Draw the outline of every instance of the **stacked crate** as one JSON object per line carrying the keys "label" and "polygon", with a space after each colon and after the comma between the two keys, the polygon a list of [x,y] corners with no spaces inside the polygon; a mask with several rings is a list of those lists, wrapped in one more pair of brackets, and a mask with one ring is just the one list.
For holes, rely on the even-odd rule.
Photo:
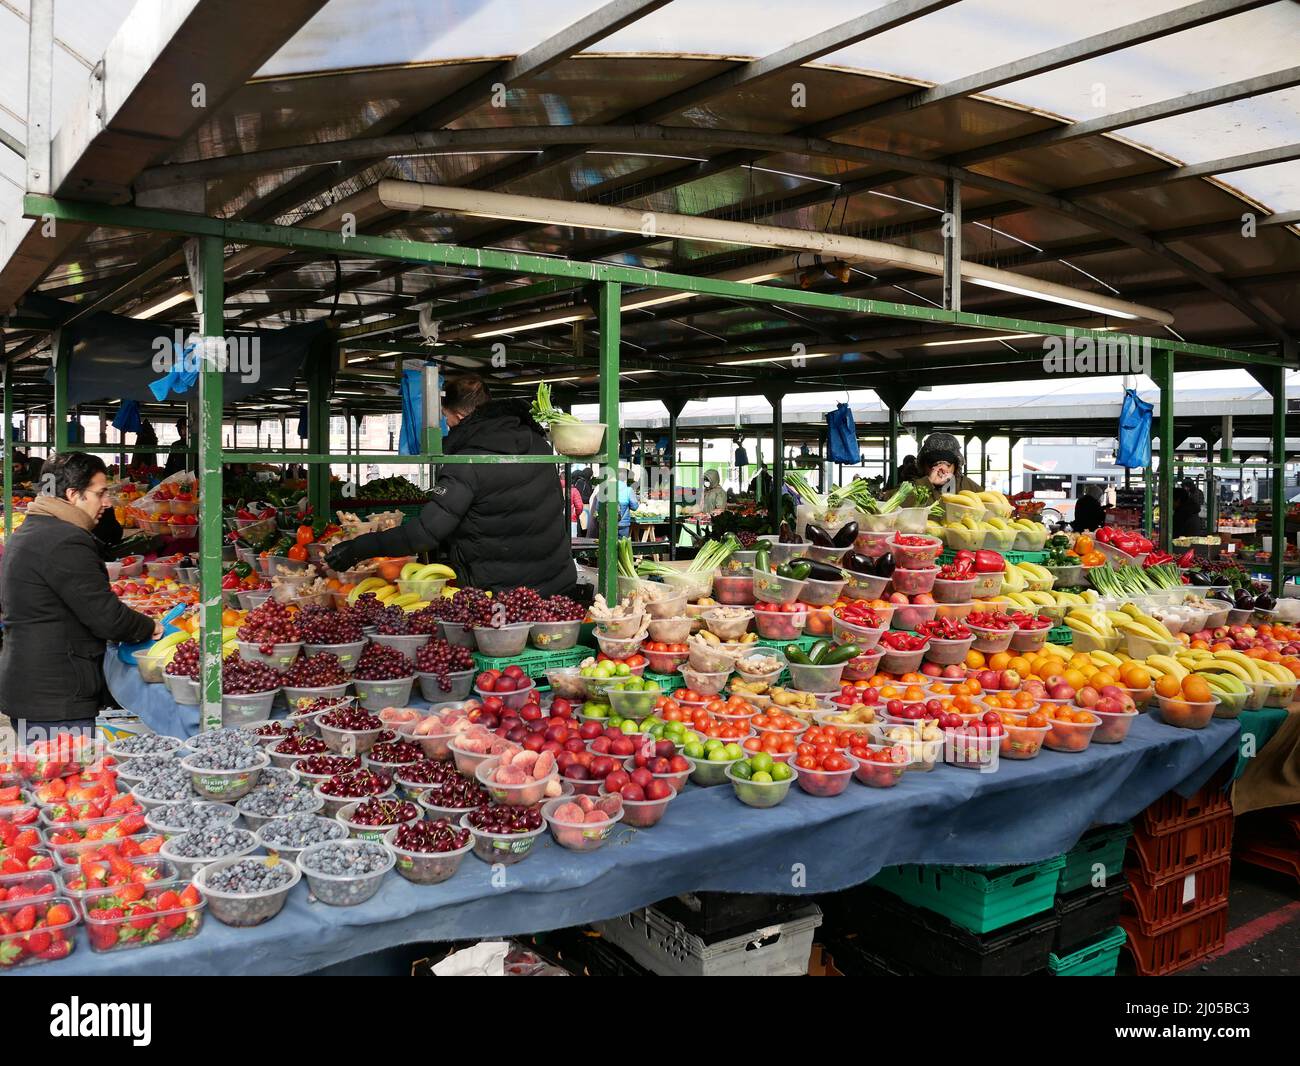
{"label": "stacked crate", "polygon": [[1125,868],[1128,884],[1121,921],[1138,974],[1161,977],[1190,965],[1222,948],[1226,937],[1229,882],[1234,821],[1230,801],[1217,779],[1186,800],[1170,792],[1146,810],[1138,819]]}
{"label": "stacked crate", "polygon": [[1300,807],[1293,806],[1263,811],[1244,817],[1237,826],[1235,853],[1236,859],[1287,875],[1300,883]]}

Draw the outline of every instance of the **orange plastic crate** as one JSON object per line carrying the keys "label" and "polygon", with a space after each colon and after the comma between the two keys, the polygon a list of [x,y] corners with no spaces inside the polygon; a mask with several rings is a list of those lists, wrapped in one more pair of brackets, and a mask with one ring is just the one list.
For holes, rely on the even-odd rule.
{"label": "orange plastic crate", "polygon": [[1137,917],[1141,933],[1155,935],[1178,924],[1192,916],[1215,908],[1227,901],[1230,877],[1231,858],[1224,858],[1199,867],[1154,888],[1139,881],[1130,882],[1124,898],[1125,913],[1130,913]]}
{"label": "orange plastic crate", "polygon": [[1283,847],[1262,842],[1252,842],[1238,849],[1235,856],[1238,860],[1278,872],[1294,878],[1300,883],[1300,851],[1293,847]]}
{"label": "orange plastic crate", "polygon": [[1136,827],[1144,831],[1150,836],[1159,836],[1175,831],[1187,822],[1231,811],[1231,799],[1223,789],[1224,782],[1217,773],[1208,783],[1191,798],[1185,799],[1174,792],[1167,793],[1143,811],[1136,822]]}
{"label": "orange plastic crate", "polygon": [[1136,971],[1140,976],[1165,976],[1191,965],[1222,949],[1225,943],[1228,923],[1228,907],[1225,903],[1210,911],[1195,916],[1160,933],[1152,935],[1142,932],[1137,917],[1124,915],[1119,921],[1127,934],[1126,946],[1133,958]]}
{"label": "orange plastic crate", "polygon": [[1219,815],[1213,815],[1190,822],[1169,833],[1153,836],[1138,828],[1130,841],[1131,852],[1137,862],[1125,864],[1131,880],[1139,880],[1148,886],[1155,887],[1180,877],[1197,867],[1230,856],[1234,823],[1232,812]]}

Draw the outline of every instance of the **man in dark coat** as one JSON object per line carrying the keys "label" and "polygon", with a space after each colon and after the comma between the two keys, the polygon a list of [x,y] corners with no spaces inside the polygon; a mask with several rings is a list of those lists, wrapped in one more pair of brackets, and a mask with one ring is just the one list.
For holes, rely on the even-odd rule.
{"label": "man in dark coat", "polygon": [[[336,547],[325,558],[330,567],[343,571],[370,557],[415,554],[441,546],[447,553],[460,585],[496,591],[527,585],[545,597],[568,591],[576,584],[576,570],[572,559],[567,502],[557,490],[554,469],[543,464],[445,464],[439,470],[430,501],[416,518],[389,530],[359,536]],[[443,408],[450,429],[444,440],[445,454],[552,455],[551,446],[523,400],[492,400],[481,378],[469,375],[448,380]]]}
{"label": "man in dark coat", "polygon": [[0,658],[0,709],[12,719],[21,719],[47,730],[93,730],[95,716],[104,703],[105,682],[102,665],[106,641],[132,643],[163,635],[160,623],[125,606],[112,592],[93,531],[106,506],[107,469],[98,457],[72,451],[47,463],[44,472],[52,475],[53,495],[39,495],[29,507],[24,522],[7,542],[0,571],[0,607],[6,632]]}

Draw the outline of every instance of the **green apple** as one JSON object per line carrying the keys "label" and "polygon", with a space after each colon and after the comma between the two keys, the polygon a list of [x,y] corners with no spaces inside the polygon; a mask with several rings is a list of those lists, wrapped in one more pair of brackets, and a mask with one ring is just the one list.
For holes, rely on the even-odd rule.
{"label": "green apple", "polygon": [[774,781],[783,781],[790,780],[792,776],[792,771],[788,764],[781,762],[774,762],[771,767],[770,772],[770,779]]}
{"label": "green apple", "polygon": [[716,738],[709,738],[704,743],[705,750],[710,752],[716,749],[726,747],[726,745],[720,740]]}
{"label": "green apple", "polygon": [[600,704],[586,703],[583,712],[588,718],[604,719],[609,716],[610,710],[607,706]]}
{"label": "green apple", "polygon": [[615,665],[614,672],[619,676],[629,676],[631,673],[631,669],[627,663],[621,662]]}
{"label": "green apple", "polygon": [[641,733],[640,723],[632,719],[625,719],[620,723],[619,728],[626,734]]}

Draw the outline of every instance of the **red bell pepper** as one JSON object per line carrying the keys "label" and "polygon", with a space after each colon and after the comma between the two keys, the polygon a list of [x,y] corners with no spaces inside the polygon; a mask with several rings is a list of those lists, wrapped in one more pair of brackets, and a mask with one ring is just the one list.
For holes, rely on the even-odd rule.
{"label": "red bell pepper", "polygon": [[1000,573],[1004,571],[1006,566],[1006,560],[1000,553],[990,550],[979,550],[974,553],[973,567],[977,574]]}

